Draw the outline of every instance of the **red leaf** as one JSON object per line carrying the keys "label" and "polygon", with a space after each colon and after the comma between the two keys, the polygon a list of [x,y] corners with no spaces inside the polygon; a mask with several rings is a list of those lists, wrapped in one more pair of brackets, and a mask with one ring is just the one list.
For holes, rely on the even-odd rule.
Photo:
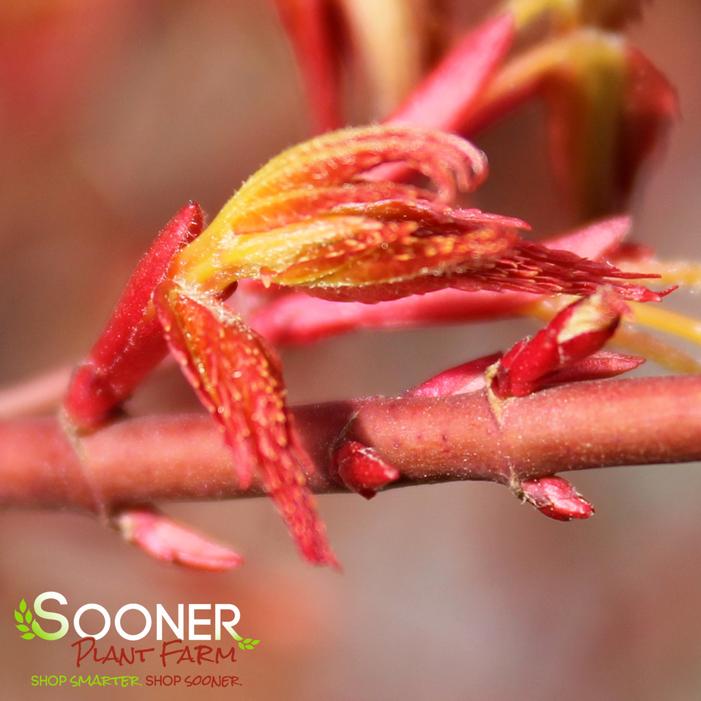
{"label": "red leaf", "polygon": [[120,404],[127,399],[138,384],[166,356],[167,348],[160,323],[155,314],[152,304],[153,291],[164,278],[174,254],[199,235],[203,225],[203,215],[199,205],[192,202],[178,211],[166,225],[138,264],[127,284],[106,327],[83,362],[74,372],[64,404],[65,411],[76,428],[87,430],[102,424]]}
{"label": "red leaf", "polygon": [[306,484],[305,471],[313,472],[313,464],[297,439],[291,415],[284,401],[285,390],[278,361],[259,336],[224,307],[193,299],[170,281],[165,281],[157,290],[155,301],[168,344],[201,401],[222,429],[227,443],[234,453],[236,472],[243,488],[250,483],[253,470],[257,473],[265,490],[275,503],[303,555],[312,563],[338,565],[327,542],[324,527],[316,511],[314,500]]}
{"label": "red leaf", "polygon": [[508,11],[496,15],[469,32],[441,61],[436,67],[386,122],[390,124],[408,124],[451,131],[458,130],[464,125],[477,105],[485,86],[507,54],[516,36],[513,16]]}
{"label": "red leaf", "polygon": [[625,373],[635,369],[645,362],[645,358],[636,356],[604,351],[599,351],[587,357],[575,362],[568,366],[555,371],[541,378],[540,384],[542,388],[570,382],[584,381],[611,378]]}
{"label": "red leaf", "polygon": [[125,509],[114,517],[114,522],[124,537],[158,560],[175,563],[198,569],[214,571],[222,571],[238,567],[244,560],[238,553],[179,523],[151,508]]}
{"label": "red leaf", "polygon": [[467,393],[481,390],[486,386],[485,371],[502,357],[502,353],[494,353],[465,363],[442,372],[407,392],[407,396],[428,397],[441,397]]}
{"label": "red leaf", "polygon": [[602,289],[594,295],[569,305],[555,316],[547,325],[532,338],[521,340],[505,353],[491,376],[490,388],[499,399],[525,396],[541,388],[547,383],[545,378],[574,364],[599,350],[615,332],[625,307],[618,296],[612,290]]}
{"label": "red leaf", "polygon": [[[275,299],[256,310],[251,319],[252,325],[265,337],[275,343],[308,343],[331,335],[363,328],[393,328],[425,324],[494,319],[517,314],[518,308],[535,300],[533,293],[507,290],[500,292],[485,291],[469,292],[459,290],[445,289],[422,295],[415,295],[370,305],[359,302],[338,303],[310,297],[302,293],[291,293]],[[570,251],[580,256],[596,259],[616,251],[630,227],[630,217],[616,217],[592,224],[544,243],[547,247]]]}

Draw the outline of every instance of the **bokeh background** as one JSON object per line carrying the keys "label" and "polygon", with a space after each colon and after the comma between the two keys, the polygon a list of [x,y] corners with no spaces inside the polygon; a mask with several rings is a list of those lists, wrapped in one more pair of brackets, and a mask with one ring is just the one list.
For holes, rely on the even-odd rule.
{"label": "bokeh background", "polygon": [[[152,561],[89,518],[69,513],[0,513],[0,680],[5,698],[100,696],[105,699],[139,695],[161,698],[230,693],[246,699],[543,699],[696,699],[701,695],[701,473],[698,465],[616,469],[577,474],[574,481],[599,509],[592,522],[559,524],[519,505],[504,489],[485,484],[454,484],[391,491],[369,502],[347,495],[322,497],[319,504],[345,571],[342,575],[309,567],[299,559],[271,505],[265,501],[169,505],[166,510],[241,548],[248,558],[244,568],[224,575],[193,572]],[[212,214],[248,174],[276,151],[309,135],[309,121],[291,52],[270,3],[239,0],[1,0],[0,13],[0,384],[8,384],[80,358],[96,335],[137,258],[164,221],[188,198],[197,199]],[[257,652],[241,654],[234,668],[245,686],[232,690],[38,690],[29,688],[29,675],[72,671],[73,655],[67,644],[20,641],[10,615],[18,600],[48,589],[61,591],[73,602],[97,601],[113,609],[124,603],[235,601],[243,612],[241,630],[264,640]],[[680,88],[683,114],[666,152],[634,196],[635,237],[668,257],[700,257],[701,128],[701,6],[697,0],[652,3],[631,35]],[[283,352],[291,399],[294,403],[397,392],[452,364],[504,347],[534,327],[527,321],[423,330],[361,333]],[[490,156],[493,176],[478,201],[482,206],[523,217],[547,234],[568,224],[544,159],[544,130],[539,107],[533,105],[477,140]],[[133,411],[195,408],[190,392],[175,372],[159,376],[134,402]],[[455,0],[461,25],[479,17],[491,3]],[[116,673],[116,666],[90,665],[88,672]],[[690,295],[677,303],[689,310],[698,304]],[[161,672],[156,666],[142,665],[138,673]],[[226,673],[223,666],[202,671]]]}

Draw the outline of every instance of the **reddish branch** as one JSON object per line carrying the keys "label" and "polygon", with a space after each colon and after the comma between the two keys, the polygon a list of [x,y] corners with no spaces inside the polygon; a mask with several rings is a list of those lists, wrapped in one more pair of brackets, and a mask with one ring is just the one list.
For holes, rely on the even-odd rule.
{"label": "reddish branch", "polygon": [[[304,441],[314,460],[317,471],[309,480],[316,493],[343,491],[330,466],[330,450],[355,412],[351,436],[370,447],[400,471],[398,486],[460,480],[491,480],[506,484],[563,471],[622,465],[687,462],[701,459],[701,377],[667,377],[567,384],[508,401],[498,426],[484,391],[445,398],[418,397],[390,399],[378,398],[297,408],[294,412]],[[245,491],[237,486],[231,458],[217,430],[206,415],[184,415],[129,419],[112,425],[82,440],[82,465],[56,420],[47,418],[0,422],[0,503],[7,506],[71,508],[88,511],[163,500],[205,500],[260,495],[258,482]],[[100,494],[104,504],[95,504],[95,493]]]}

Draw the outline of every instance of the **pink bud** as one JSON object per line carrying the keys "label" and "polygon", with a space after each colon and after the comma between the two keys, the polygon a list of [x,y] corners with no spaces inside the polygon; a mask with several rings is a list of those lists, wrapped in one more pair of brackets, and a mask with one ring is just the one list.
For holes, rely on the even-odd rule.
{"label": "pink bud", "polygon": [[637,356],[604,351],[599,351],[567,367],[554,372],[542,379],[543,387],[572,382],[611,378],[632,370],[645,363],[645,358]]}
{"label": "pink bud", "polygon": [[373,448],[364,445],[356,441],[346,441],[335,454],[334,459],[338,474],[345,486],[369,499],[375,496],[376,492],[398,479],[400,475],[398,470],[384,461]]}
{"label": "pink bud", "polygon": [[600,288],[595,294],[571,304],[555,316],[547,325],[532,338],[519,341],[502,358],[491,381],[491,388],[495,395],[501,399],[528,395],[546,386],[554,373],[559,373],[588,357],[600,349],[614,333],[626,308],[619,296],[612,289]]}
{"label": "pink bud", "polygon": [[137,545],[154,558],[163,561],[176,563],[197,569],[216,571],[232,569],[242,564],[243,558],[232,550],[211,540],[186,526],[178,523],[152,508],[137,508],[123,511],[115,518],[116,527],[127,540]]}
{"label": "pink bud", "polygon": [[523,481],[519,485],[522,498],[540,511],[544,515],[556,520],[567,521],[574,519],[588,519],[594,514],[594,507],[579,494],[571,483],[560,477],[553,476]]}

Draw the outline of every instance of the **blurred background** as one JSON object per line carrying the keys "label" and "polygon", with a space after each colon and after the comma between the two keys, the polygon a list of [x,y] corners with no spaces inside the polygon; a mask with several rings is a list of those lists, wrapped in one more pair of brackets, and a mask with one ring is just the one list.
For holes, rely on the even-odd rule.
{"label": "blurred background", "polygon": [[[225,574],[197,573],[153,561],[92,520],[72,513],[0,513],[0,677],[5,698],[23,699],[40,693],[59,698],[98,693],[105,699],[139,693],[162,699],[230,692],[247,699],[545,699],[696,699],[701,695],[701,526],[699,465],[622,468],[576,474],[574,482],[599,510],[592,522],[560,524],[521,506],[503,489],[487,484],[455,484],[390,491],[369,502],[347,494],[322,497],[319,504],[345,571],[342,575],[309,567],[300,559],[268,501],[167,505],[167,511],[232,544],[248,557],[243,569]],[[290,48],[271,3],[236,0],[1,0],[0,5],[0,384],[8,384],[78,359],[95,338],[133,266],[158,229],[182,203],[193,197],[213,215],[246,176],[273,154],[310,134],[305,101]],[[56,589],[75,602],[97,601],[114,610],[124,603],[235,601],[242,611],[241,631],[263,640],[257,652],[241,654],[233,669],[245,686],[234,690],[36,690],[29,687],[29,675],[71,672],[75,658],[68,645],[20,641],[10,620],[17,600]],[[698,237],[701,143],[701,6],[697,0],[652,3],[630,34],[679,88],[683,113],[665,154],[635,194],[635,240],[652,245],[665,257],[701,257]],[[508,346],[535,327],[524,320],[460,327],[356,334],[282,352],[292,403],[396,393],[450,365]],[[546,163],[541,109],[533,104],[477,140],[489,155],[493,173],[477,205],[522,217],[544,234],[568,225]],[[176,372],[159,376],[134,400],[132,411],[195,409],[196,403]],[[454,0],[457,27],[477,19],[492,5],[487,1]],[[118,673],[115,665],[90,665],[88,673]],[[135,666],[136,673],[161,673],[155,665]],[[692,297],[679,301],[687,309],[697,305]],[[225,674],[224,665],[199,671]]]}

